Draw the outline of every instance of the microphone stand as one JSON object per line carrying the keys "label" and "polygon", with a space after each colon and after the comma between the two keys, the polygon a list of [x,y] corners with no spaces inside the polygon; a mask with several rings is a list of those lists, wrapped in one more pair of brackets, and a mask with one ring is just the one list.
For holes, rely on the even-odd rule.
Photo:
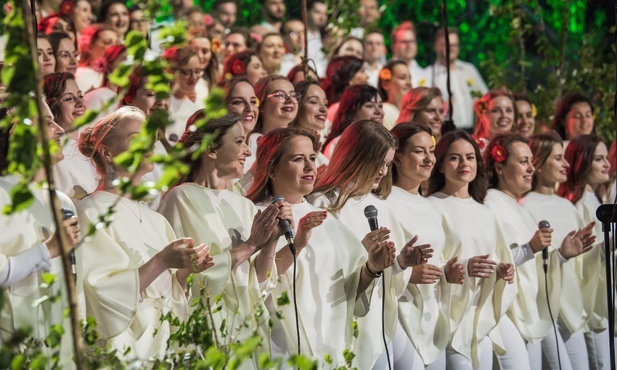
{"label": "microphone stand", "polygon": [[615,314],[614,309],[615,305],[614,298],[614,290],[615,286],[614,275],[614,267],[613,252],[617,246],[617,204],[606,204],[599,207],[596,212],[597,219],[601,222],[604,235],[606,286],[607,293],[608,317],[609,349],[611,369],[615,369],[616,362],[615,357],[615,329],[614,325],[615,321]]}

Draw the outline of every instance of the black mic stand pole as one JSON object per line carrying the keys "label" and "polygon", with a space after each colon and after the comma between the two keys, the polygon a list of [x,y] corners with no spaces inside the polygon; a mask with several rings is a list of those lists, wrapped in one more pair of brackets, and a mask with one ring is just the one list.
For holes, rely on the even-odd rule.
{"label": "black mic stand pole", "polygon": [[455,130],[456,126],[453,119],[453,115],[454,111],[452,101],[453,98],[451,90],[451,82],[450,59],[450,52],[449,31],[448,27],[447,6],[447,0],[443,0],[442,11],[442,21],[444,28],[445,52],[447,81],[446,82],[448,98],[448,119],[443,122],[442,129],[442,134]]}
{"label": "black mic stand pole", "polygon": [[614,291],[615,287],[614,282],[614,267],[613,252],[617,238],[615,227],[617,226],[617,204],[606,204],[599,207],[596,212],[597,219],[601,222],[604,235],[605,261],[608,317],[609,346],[610,362],[610,369],[615,369],[615,332]]}

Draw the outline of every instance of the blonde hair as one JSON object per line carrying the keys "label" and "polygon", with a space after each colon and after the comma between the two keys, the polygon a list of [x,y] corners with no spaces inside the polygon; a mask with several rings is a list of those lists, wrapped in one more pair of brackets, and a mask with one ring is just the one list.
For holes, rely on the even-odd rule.
{"label": "blonde hair", "polygon": [[132,106],[123,106],[100,120],[93,126],[87,128],[81,133],[78,143],[78,148],[83,155],[91,159],[95,166],[99,175],[104,176],[107,172],[108,161],[103,156],[102,151],[111,147],[117,142],[120,137],[120,128],[132,120],[138,120],[142,122],[146,119],[145,115],[139,108]]}
{"label": "blonde hair", "polygon": [[[318,179],[314,192],[327,193],[337,189],[340,193],[330,209],[334,211],[340,210],[345,204],[349,198],[368,194],[371,190],[375,179],[379,173],[389,149],[397,149],[398,141],[384,126],[369,120],[363,120],[351,124],[343,133],[334,151],[331,159],[325,171]],[[383,198],[387,197],[391,191],[392,183],[391,170],[382,180],[379,186],[373,193]]]}

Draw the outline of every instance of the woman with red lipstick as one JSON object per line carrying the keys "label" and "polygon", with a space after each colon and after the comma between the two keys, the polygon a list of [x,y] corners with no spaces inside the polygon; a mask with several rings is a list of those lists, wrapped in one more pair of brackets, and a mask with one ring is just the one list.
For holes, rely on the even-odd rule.
{"label": "woman with red lipstick", "polygon": [[495,135],[513,132],[516,128],[516,107],[514,103],[514,99],[510,93],[499,90],[490,90],[481,98],[474,102],[474,108],[477,118],[477,125],[473,136],[478,142],[483,153],[485,147],[488,143]]}
{"label": "woman with red lipstick", "polygon": [[253,87],[246,77],[237,77],[230,80],[227,80],[224,86],[225,92],[224,98],[228,111],[241,115],[242,119],[241,121],[246,132],[248,133],[252,132],[255,127],[259,114],[259,102],[257,98]]}
{"label": "woman with red lipstick", "polygon": [[187,119],[195,112],[204,108],[206,102],[198,100],[195,88],[203,73],[198,55],[188,47],[180,48],[172,47],[164,52],[163,58],[170,64],[170,71],[174,76],[172,92],[169,111],[171,120],[175,122],[171,126],[167,126],[165,130],[165,136],[170,142],[174,143],[178,141],[183,134],[186,128]]}
{"label": "woman with red lipstick", "polygon": [[39,33],[37,36],[37,49],[38,59],[39,73],[39,77],[42,77],[46,75],[54,72],[56,67],[56,60],[53,49],[48,37],[44,34]]}
{"label": "woman with red lipstick", "polygon": [[442,135],[442,127],[445,115],[444,106],[441,92],[438,88],[418,87],[412,89],[404,95],[402,103],[400,114],[397,120],[396,124],[411,122],[423,123],[429,126],[437,143]]}
{"label": "woman with red lipstick", "polygon": [[75,120],[83,115],[86,109],[84,103],[82,94],[72,74],[65,72],[55,72],[44,77],[42,90],[57,123],[65,130],[68,140],[62,149],[65,159],[54,167],[57,188],[74,199],[80,199],[97,189],[98,183],[98,175],[90,159],[84,156],[78,149],[78,131],[74,127]]}
{"label": "woman with red lipstick", "polygon": [[[298,113],[295,120],[291,122],[289,126],[297,128],[305,131],[312,135],[321,147],[320,143],[325,126],[327,115],[327,107],[328,103],[324,92],[317,81],[312,80],[302,81],[294,85],[296,92],[302,96],[299,104]],[[316,161],[317,166],[328,165],[328,159],[318,150]]]}
{"label": "woman with red lipstick", "polygon": [[77,69],[80,56],[76,49],[75,42],[71,40],[68,34],[61,32],[54,32],[48,35],[49,41],[52,47],[56,61],[56,65],[55,72],[67,72],[75,75]]}
{"label": "woman with red lipstick", "polygon": [[[262,211],[258,211],[251,201],[227,189],[230,182],[241,177],[245,160],[252,154],[245,143],[246,135],[239,115],[231,113],[223,117],[209,120],[208,124],[196,129],[187,129],[180,141],[186,148],[200,147],[204,138],[215,135],[206,150],[195,160],[190,153],[185,160],[190,169],[179,185],[171,189],[162,201],[159,210],[169,221],[177,235],[190,237],[197,243],[209,244],[215,265],[203,274],[195,276],[193,297],[203,298],[200,289],[203,285],[209,297],[222,296],[221,303],[223,307],[221,311],[213,313],[214,327],[219,327],[224,320],[236,322],[238,327],[229,325],[228,336],[240,341],[253,335],[255,329],[262,338],[269,338],[268,319],[267,315],[257,318],[254,313],[255,306],[260,306],[266,311],[261,297],[276,285],[277,275],[272,256],[281,233],[278,226],[280,218],[292,221],[290,206],[283,202],[272,204]],[[269,353],[269,341],[265,340],[249,362],[255,367],[260,353]],[[205,113],[201,109],[189,119],[189,125],[205,117]]]}
{"label": "woman with red lipstick", "polygon": [[84,95],[84,103],[87,109],[96,110],[101,111],[95,120],[95,122],[115,110],[116,106],[113,104],[105,109],[102,109],[107,103],[115,98],[118,92],[118,86],[112,83],[109,77],[116,69],[119,65],[125,61],[127,57],[126,48],[124,45],[114,45],[107,48],[103,57],[97,63],[97,71],[103,72],[103,81],[100,87],[90,91]]}
{"label": "woman with red lipstick", "polygon": [[[396,340],[395,331],[404,335],[397,316],[398,308],[398,300],[404,292],[411,275],[411,267],[427,262],[432,255],[432,250],[429,245],[414,246],[418,238],[414,237],[408,242],[398,221],[384,198],[391,192],[391,180],[389,169],[394,158],[397,141],[386,128],[371,121],[365,120],[353,123],[343,134],[324,173],[320,175],[314,193],[309,198],[312,204],[328,210],[356,235],[363,235],[370,231],[364,211],[367,206],[372,205],[378,210],[379,225],[386,227],[390,232],[390,236],[384,235],[381,240],[388,243],[398,254],[392,267],[381,271],[368,270],[373,275],[383,276],[376,282],[370,304],[370,310],[366,316],[357,319],[359,332],[354,348],[363,349],[355,354],[353,365],[363,369],[386,369],[393,360],[392,340]],[[388,348],[384,347],[384,340],[381,334],[383,331]],[[382,326],[382,313],[386,323]],[[381,307],[385,304],[385,312]],[[385,355],[388,351],[390,359]]]}
{"label": "woman with red lipstick", "polygon": [[581,283],[583,283],[584,304],[587,315],[587,329],[585,336],[589,358],[590,369],[598,369],[609,363],[609,355],[607,321],[606,284],[604,270],[604,236],[601,223],[596,219],[596,210],[602,203],[600,196],[602,187],[608,182],[610,165],[608,158],[608,150],[604,142],[595,135],[580,135],[571,140],[565,152],[565,158],[572,166],[568,169],[567,180],[559,186],[558,194],[572,202],[580,212],[585,223],[595,222],[594,232],[596,239],[594,251],[583,256]]}
{"label": "woman with red lipstick", "polygon": [[440,221],[446,236],[445,247],[441,254],[445,260],[456,256],[460,262],[466,266],[467,273],[462,285],[450,285],[449,305],[447,309],[450,326],[450,341],[446,350],[447,368],[458,369],[491,369],[493,362],[492,340],[496,340],[498,346],[501,341],[499,337],[489,337],[489,333],[494,329],[516,295],[516,288],[513,284],[514,272],[510,256],[504,241],[500,237],[494,217],[489,209],[482,204],[487,192],[485,170],[477,144],[468,133],[460,130],[446,133],[437,145],[435,150],[436,162],[429,181],[429,199],[440,215]]}
{"label": "woman with red lipstick", "polygon": [[[400,141],[393,160],[392,174],[393,182],[392,192],[386,200],[398,220],[405,234],[406,239],[411,239],[418,229],[418,242],[431,245],[435,252],[426,264],[413,267],[411,278],[403,296],[399,301],[399,319],[405,334],[401,335],[401,340],[394,341],[395,368],[417,370],[445,368],[445,349],[449,340],[449,317],[444,308],[448,306],[449,295],[439,293],[448,288],[441,283],[462,284],[464,277],[464,266],[457,263],[456,256],[447,261],[441,261],[441,253],[445,246],[445,234],[441,224],[441,218],[435,209],[430,206],[430,202],[420,194],[420,185],[428,180],[435,163],[435,144],[429,127],[423,124],[402,123],[396,126],[390,133]],[[445,281],[440,280],[445,274]]]}
{"label": "woman with red lipstick", "polygon": [[[533,154],[533,165],[536,170],[533,175],[533,190],[525,195],[519,202],[531,215],[536,226],[541,220],[548,220],[553,230],[554,240],[564,240],[572,230],[582,229],[578,234],[583,238],[584,244],[593,243],[595,237],[591,235],[592,224],[585,226],[581,216],[573,204],[565,199],[556,195],[555,190],[558,184],[566,181],[569,163],[565,160],[563,142],[556,132],[533,135],[529,143]],[[561,264],[562,284],[561,296],[557,304],[551,303],[554,314],[559,309],[557,320],[559,328],[556,339],[551,329],[542,342],[542,348],[543,356],[549,369],[560,369],[559,362],[563,369],[569,369],[588,368],[587,352],[582,331],[586,322],[586,314],[584,313],[582,283],[577,276],[584,256],[579,256],[566,263]],[[561,349],[559,361],[557,356],[556,342]],[[597,253],[591,250],[588,254]],[[550,270],[555,265],[551,263]]]}
{"label": "woman with red lipstick", "polygon": [[565,142],[566,149],[569,141],[581,135],[595,135],[596,130],[594,122],[594,106],[590,99],[579,93],[573,93],[564,97],[558,104],[553,121],[552,129],[556,131]]}
{"label": "woman with red lipstick", "polygon": [[378,79],[378,88],[381,95],[385,101],[383,105],[384,115],[383,123],[385,127],[391,130],[397,122],[402,104],[403,98],[407,92],[411,90],[411,80],[410,69],[406,62],[399,60],[392,60],[385,65],[380,71]]}
{"label": "woman with red lipstick", "polygon": [[327,159],[331,157],[342,134],[353,122],[361,120],[370,120],[380,125],[383,123],[384,115],[382,97],[377,89],[369,85],[354,85],[345,90],[339,107],[333,122],[331,130],[325,140],[323,148],[323,152]]}
{"label": "woman with red lipstick", "polygon": [[[295,243],[297,258],[297,279],[298,312],[301,335],[301,353],[312,358],[322,358],[328,354],[332,359],[332,365],[339,366],[345,363],[343,352],[353,341],[352,326],[354,310],[361,316],[365,309],[363,292],[372,282],[375,277],[366,270],[381,271],[390,265],[394,256],[386,243],[372,240],[386,238],[388,230],[382,229],[368,233],[362,241],[335,217],[307,202],[304,197],[312,192],[316,176],[316,155],[317,143],[313,137],[304,131],[293,128],[278,128],[261,138],[257,162],[268,164],[260,166],[255,175],[255,181],[247,196],[261,207],[267,206],[274,195],[281,195],[292,204],[296,232]],[[298,353],[293,305],[277,306],[277,299],[285,292],[291,295],[293,277],[291,267],[293,257],[286,244],[280,241],[275,258],[280,281],[266,302],[273,321],[272,339],[275,355],[291,355]],[[282,311],[284,320],[273,313]]]}
{"label": "woman with red lipstick", "polygon": [[[585,246],[576,229],[570,231],[564,239],[555,241],[561,246],[550,251],[549,272],[545,277],[540,266],[542,261],[538,253],[551,245],[553,229],[547,228],[538,229],[537,223],[526,209],[516,202],[532,188],[533,173],[535,169],[532,163],[533,154],[525,138],[510,134],[499,134],[491,141],[485,153],[485,164],[487,168],[490,188],[485,199],[485,205],[493,212],[499,229],[510,249],[516,270],[516,282],[518,292],[516,298],[508,310],[508,315],[501,318],[498,328],[505,347],[505,354],[496,354],[501,369],[542,369],[542,342],[553,330],[553,323],[549,313],[543,281],[548,278],[550,307],[553,312],[559,312],[559,303],[562,287],[562,272],[561,265],[591,248],[591,244]],[[557,355],[556,348],[545,347],[543,352],[555,351],[548,356],[553,357]],[[554,335],[550,334],[550,339],[554,340]]]}

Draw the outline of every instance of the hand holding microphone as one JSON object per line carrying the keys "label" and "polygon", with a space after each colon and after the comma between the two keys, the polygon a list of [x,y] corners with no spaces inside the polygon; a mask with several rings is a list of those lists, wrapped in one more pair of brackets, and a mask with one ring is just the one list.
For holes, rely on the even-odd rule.
{"label": "hand holding microphone", "polygon": [[[290,223],[291,219],[293,223],[293,218],[290,207],[284,208],[279,208],[281,212],[278,217],[279,219],[279,227],[284,235],[286,239],[291,252],[295,257],[296,253],[296,249],[294,241],[294,235],[292,230],[292,226]],[[284,197],[279,195],[275,195],[272,200],[272,204],[274,204],[285,201]]]}
{"label": "hand holding microphone", "polygon": [[545,274],[548,270],[548,246],[550,246],[552,239],[552,233],[553,231],[550,227],[550,223],[545,220],[541,220],[538,224],[538,229],[529,243],[531,247],[534,252],[542,251],[543,267]]}
{"label": "hand holding microphone", "polygon": [[362,241],[363,244],[368,253],[368,261],[366,263],[370,273],[376,275],[381,275],[386,268],[390,267],[394,263],[395,253],[395,247],[393,243],[388,241],[390,232],[386,227],[379,228],[377,217],[378,211],[374,206],[370,205],[365,208],[364,213],[367,218],[371,232],[366,235]]}

